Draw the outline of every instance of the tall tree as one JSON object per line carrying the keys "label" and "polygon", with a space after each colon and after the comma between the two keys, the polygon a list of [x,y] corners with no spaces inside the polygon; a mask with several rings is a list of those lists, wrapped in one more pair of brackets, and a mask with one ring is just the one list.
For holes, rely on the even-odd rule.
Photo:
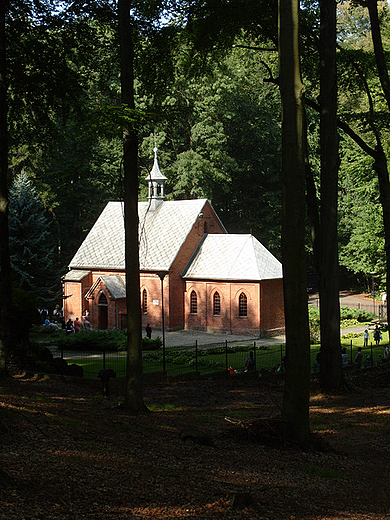
{"label": "tall tree", "polygon": [[[372,167],[377,176],[382,209],[386,263],[385,271],[387,292],[389,293],[390,289],[390,184],[388,166],[388,158],[386,154],[386,144],[388,128],[390,105],[390,84],[386,56],[384,49],[381,28],[381,22],[378,12],[378,0],[356,0],[350,4],[356,8],[357,4],[368,10],[373,48],[377,75],[373,74],[374,68],[370,59],[370,52],[343,49],[347,56],[350,69],[358,79],[361,91],[366,96],[368,108],[362,110],[363,116],[361,121],[372,136],[367,133],[365,139],[361,137],[349,126],[344,122],[339,122],[340,127],[357,143],[359,147],[373,159]],[[387,110],[382,106],[382,100],[384,100]],[[377,86],[375,80],[379,80],[380,87]],[[351,107],[347,112],[350,119]],[[374,147],[367,143],[374,142]],[[382,13],[386,15],[386,9]]]}
{"label": "tall tree", "polygon": [[0,375],[6,374],[7,359],[10,343],[10,331],[12,301],[11,292],[11,270],[9,248],[9,241],[8,218],[9,209],[8,188],[7,182],[8,176],[8,140],[7,117],[7,92],[6,69],[6,35],[5,30],[6,2],[1,2],[0,9],[0,301]]}
{"label": "tall tree", "polygon": [[[376,158],[375,156],[374,168],[377,172],[380,191],[380,199],[382,207],[385,238],[386,266],[386,280],[387,294],[390,294],[390,184],[388,168],[388,163],[382,143],[377,133]],[[383,93],[389,111],[390,113],[390,80],[388,70],[388,64],[386,60],[383,45],[379,18],[378,13],[378,0],[368,0],[360,2],[368,8],[374,51],[378,74]],[[386,117],[389,119],[389,112]]]}
{"label": "tall tree", "polygon": [[338,151],[337,114],[337,81],[336,58],[336,0],[320,0],[320,147],[321,171],[320,238],[319,257],[318,261],[319,269],[319,284],[321,327],[321,346],[320,379],[323,390],[340,390],[342,375],[340,348],[340,314],[339,291],[338,237],[337,226],[338,182],[339,157]]}
{"label": "tall tree", "polygon": [[[126,387],[124,406],[134,412],[140,412],[147,409],[143,401],[142,374],[142,341],[139,268],[138,210],[138,136],[133,124],[128,123],[123,129],[123,158],[124,180],[124,210],[125,244],[126,301],[127,313],[127,354]],[[134,37],[135,28],[131,18],[132,0],[118,0],[120,51],[121,83],[121,94],[123,107],[134,112],[135,107],[134,96]]]}
{"label": "tall tree", "polygon": [[282,251],[286,336],[286,374],[283,401],[282,417],[287,427],[287,435],[294,438],[303,446],[309,446],[311,442],[309,419],[310,342],[306,285],[306,259],[304,242],[306,206],[305,195],[305,182],[304,89],[302,84],[300,71],[298,26],[299,0],[279,0],[279,71],[282,106]]}
{"label": "tall tree", "polygon": [[51,224],[44,207],[27,175],[23,172],[14,179],[9,195],[9,222],[11,265],[13,272],[13,277],[21,288],[35,293],[45,305],[52,306],[58,299],[60,292],[60,286],[57,274],[56,263],[56,242],[53,238],[53,232]]}

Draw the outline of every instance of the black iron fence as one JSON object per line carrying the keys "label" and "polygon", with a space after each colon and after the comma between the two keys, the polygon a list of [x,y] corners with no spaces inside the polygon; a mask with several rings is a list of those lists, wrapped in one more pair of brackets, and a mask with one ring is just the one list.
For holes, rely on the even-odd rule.
{"label": "black iron fence", "polygon": [[[264,346],[252,344],[230,346],[227,342],[207,347],[199,346],[197,342],[191,347],[170,347],[165,350],[143,352],[143,373],[149,373],[165,371],[169,377],[196,372],[203,374],[215,372],[228,371],[233,374],[245,372],[245,362],[252,350],[257,373],[280,373],[285,371],[285,345]],[[96,378],[102,368],[112,368],[120,378],[126,375],[126,352],[98,351],[83,352],[66,350],[58,350],[53,352],[54,356],[58,361],[59,372],[63,374],[78,375],[87,378]],[[384,352],[384,346],[371,345],[362,349],[363,357],[362,368],[381,363]],[[348,365],[353,367],[358,345],[352,339],[342,345],[347,349]],[[311,348],[311,362],[312,372],[319,371],[319,348]]]}
{"label": "black iron fence", "polygon": [[[376,300],[376,301],[372,300],[372,301],[352,303],[348,302],[347,307],[352,309],[361,310],[371,313],[378,317],[381,320],[387,320],[387,304],[383,304]],[[310,301],[310,306],[319,308],[319,298],[312,298]],[[342,301],[341,304],[342,307]]]}

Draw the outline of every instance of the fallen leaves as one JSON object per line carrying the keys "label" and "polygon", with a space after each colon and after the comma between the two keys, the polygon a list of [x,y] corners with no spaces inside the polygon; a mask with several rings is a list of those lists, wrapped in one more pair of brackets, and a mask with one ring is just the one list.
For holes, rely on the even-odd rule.
{"label": "fallen leaves", "polygon": [[[238,380],[179,382],[145,387],[145,402],[154,412],[134,417],[117,406],[116,395],[110,400],[103,400],[93,386],[65,380],[14,379],[4,382],[0,392],[0,436],[2,444],[1,465],[11,478],[8,486],[0,486],[0,520],[15,520],[106,520],[148,519],[273,520],[385,520],[390,506],[389,493],[379,493],[383,486],[382,478],[389,466],[390,456],[387,440],[389,430],[387,417],[389,388],[368,388],[342,396],[313,398],[312,418],[313,430],[333,447],[328,453],[304,452],[276,442],[271,448],[261,445],[257,436],[265,429],[269,435],[275,427],[274,419],[281,402],[281,389]],[[251,428],[249,435],[242,435],[243,425]],[[207,439],[213,442],[195,442],[194,438]]]}

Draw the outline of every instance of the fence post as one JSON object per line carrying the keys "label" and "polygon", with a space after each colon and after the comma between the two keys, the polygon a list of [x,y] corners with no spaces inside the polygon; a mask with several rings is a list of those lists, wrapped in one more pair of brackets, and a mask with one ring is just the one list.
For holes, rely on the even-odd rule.
{"label": "fence post", "polygon": [[353,341],[351,338],[350,354],[350,362],[352,366],[353,364],[353,355],[352,351],[353,347]]}
{"label": "fence post", "polygon": [[195,345],[195,358],[196,372],[198,372],[198,340],[196,340]]}
{"label": "fence post", "polygon": [[225,349],[226,365],[226,372],[228,369],[228,348],[227,350],[228,343],[226,339],[225,342]]}
{"label": "fence post", "polygon": [[106,352],[107,351],[103,350],[103,369],[107,368],[106,367]]}
{"label": "fence post", "polygon": [[280,348],[280,365],[282,368],[283,364],[283,346],[281,343]]}
{"label": "fence post", "polygon": [[256,367],[256,341],[254,341],[254,348],[253,346],[254,354],[254,366],[255,370],[257,370]]}
{"label": "fence post", "polygon": [[63,360],[64,358],[64,351],[62,347],[61,350],[61,362],[60,375],[63,376],[64,374]]}
{"label": "fence post", "polygon": [[370,363],[372,368],[373,364],[373,346],[371,341],[371,350],[370,348],[371,352],[371,361]]}

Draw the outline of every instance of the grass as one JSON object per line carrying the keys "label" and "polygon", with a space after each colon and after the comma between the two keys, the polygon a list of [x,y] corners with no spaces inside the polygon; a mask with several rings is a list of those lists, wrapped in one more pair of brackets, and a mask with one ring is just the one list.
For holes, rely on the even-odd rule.
{"label": "grass", "polygon": [[[197,365],[195,351],[191,349],[169,349],[166,353],[166,370],[169,375],[192,373],[197,369],[203,374],[226,370],[226,366],[231,366],[239,372],[243,371],[246,359],[254,346],[246,346],[242,348],[228,347],[227,353],[224,349],[210,349],[198,351]],[[97,377],[104,364],[105,368],[111,368],[116,371],[118,377],[125,376],[126,352],[107,352],[104,358],[102,353],[93,352],[80,354],[64,352],[64,357],[69,364],[76,364],[82,367],[84,371],[84,377],[91,378]],[[264,367],[270,369],[281,362],[281,348],[277,347],[270,347],[266,350],[262,349],[256,349],[255,356],[258,368]],[[145,374],[156,371],[161,371],[163,366],[163,355],[161,350],[156,352],[143,352],[143,369]]]}
{"label": "grass", "polygon": [[[228,350],[218,348],[198,351],[198,358],[196,362],[194,349],[168,349],[166,353],[166,370],[168,375],[187,374],[196,370],[203,374],[222,371],[231,366],[239,373],[243,371],[245,360],[250,350],[254,350],[252,345],[241,348],[228,347]],[[126,368],[126,352],[107,352],[103,361],[103,353],[71,353],[64,352],[64,358],[71,364],[76,364],[83,367],[85,378],[96,378],[105,363],[105,367],[114,369],[119,377],[125,376]],[[262,368],[269,370],[280,364],[285,351],[283,346],[271,346],[266,349],[255,348],[256,365],[258,372]],[[163,355],[161,350],[152,352],[144,352],[143,359],[143,368],[145,374],[163,370]],[[354,360],[358,347],[363,345],[360,337],[341,341],[341,346],[346,347],[350,362]],[[315,370],[317,365],[316,358],[319,351],[320,345],[311,345],[311,366]],[[383,344],[378,347],[372,346],[372,352],[374,363],[380,362],[380,357],[383,353]],[[363,349],[363,363],[371,353],[371,346]]]}
{"label": "grass", "polygon": [[[280,365],[285,352],[285,345],[254,347],[253,343],[236,347],[221,347],[205,349],[200,348],[196,359],[194,348],[166,348],[166,370],[168,375],[188,374],[196,370],[203,374],[227,370],[231,365],[239,374],[243,371],[246,358],[253,349],[255,353],[256,367],[259,372],[262,368],[269,370]],[[126,352],[106,352],[104,359],[102,351],[80,352],[64,350],[64,357],[69,365],[74,363],[82,367],[86,378],[97,378],[98,374],[103,367],[111,368],[116,371],[118,377],[125,377],[126,367]],[[143,368],[145,374],[163,370],[163,355],[161,349],[156,351],[143,351]],[[363,333],[349,333],[341,338],[341,348],[346,347],[350,364],[354,360],[358,347],[363,347]],[[363,363],[372,352],[374,363],[380,362],[380,356],[383,352],[384,343],[388,341],[388,333],[384,332],[380,347],[373,345],[363,349]],[[63,331],[55,332],[49,334],[37,330],[32,335],[33,339],[41,344],[55,344],[58,337],[63,336]],[[311,366],[314,371],[318,369],[316,358],[320,348],[320,344],[312,344],[311,349]],[[342,321],[341,328],[346,328],[346,322]],[[374,340],[371,332],[370,342]],[[353,320],[358,324],[357,319]]]}

